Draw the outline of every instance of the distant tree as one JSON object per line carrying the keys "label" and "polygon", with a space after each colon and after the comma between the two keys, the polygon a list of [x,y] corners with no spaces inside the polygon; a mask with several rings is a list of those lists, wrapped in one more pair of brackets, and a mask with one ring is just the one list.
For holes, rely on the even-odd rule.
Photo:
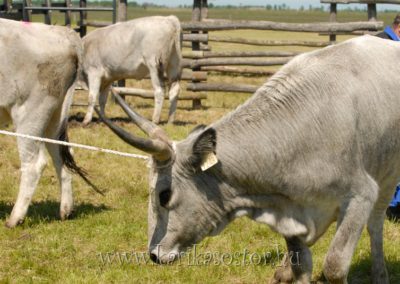
{"label": "distant tree", "polygon": [[272,8],[272,5],[268,4],[267,6],[266,4],[266,9],[268,10],[272,10],[273,6]]}
{"label": "distant tree", "polygon": [[299,7],[301,8],[298,10],[303,11],[304,11],[304,6],[303,5]]}

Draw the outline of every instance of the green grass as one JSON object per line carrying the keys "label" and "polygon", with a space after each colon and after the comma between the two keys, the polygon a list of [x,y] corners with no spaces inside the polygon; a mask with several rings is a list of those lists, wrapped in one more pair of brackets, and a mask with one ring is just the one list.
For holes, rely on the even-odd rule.
{"label": "green grass", "polygon": [[[24,224],[11,230],[0,225],[0,283],[54,282],[73,283],[231,283],[253,283],[266,282],[274,273],[274,263],[277,259],[277,246],[280,254],[284,251],[284,240],[267,227],[244,218],[236,220],[219,236],[205,239],[198,247],[198,252],[242,253],[246,250],[260,255],[270,251],[272,260],[267,258],[261,265],[252,264],[242,265],[190,265],[190,259],[184,258],[180,263],[164,266],[132,262],[126,263],[116,258],[110,263],[103,263],[100,254],[105,258],[107,253],[115,257],[124,253],[147,252],[147,170],[145,161],[76,149],[75,156],[78,163],[88,170],[94,183],[107,192],[105,197],[96,194],[76,176],[73,181],[75,202],[75,215],[73,219],[61,222],[58,217],[59,195],[58,182],[53,168],[50,164],[45,170]],[[209,124],[235,108],[251,95],[245,94],[210,93],[203,103],[204,109],[192,111],[190,102],[178,102],[177,125],[162,125],[172,139],[179,140],[187,136],[190,130],[198,124]],[[14,138],[2,136],[0,140],[0,223],[4,223],[10,212],[15,201],[19,182],[19,161]],[[69,134],[70,141],[129,152],[141,153],[119,140],[106,126],[96,122],[84,129],[77,121],[83,118],[85,108],[75,107],[70,110],[73,118],[70,124]],[[218,18],[279,20],[296,22],[323,21],[328,17],[326,13],[273,12],[264,10],[248,11],[210,9],[210,17]],[[384,233],[386,260],[392,283],[400,283],[400,225],[386,221]],[[368,235],[364,232],[353,258],[350,274],[350,283],[368,283],[371,263]],[[312,249],[314,262],[313,279],[318,280],[321,274],[324,257],[334,233],[333,224]],[[325,38],[315,34],[287,33],[252,31],[245,34],[247,38],[303,39],[320,40]],[[190,10],[129,9],[129,18],[154,14],[176,14],[183,20],[190,19]],[[214,74],[208,80],[214,82],[241,82],[260,86],[266,79],[262,77],[218,76]],[[129,102],[143,115],[150,119],[153,109],[152,100],[128,98]],[[108,116],[116,118],[125,117],[118,107],[111,103],[107,107]],[[366,13],[352,13],[339,11],[342,16],[352,20],[362,19]],[[238,45],[212,44],[213,50],[225,50],[235,48],[244,48]],[[129,80],[128,86],[150,88],[149,82]],[[120,119],[118,124],[135,133],[140,133],[132,124]],[[75,102],[86,102],[87,92],[77,92]],[[220,32],[220,35],[243,36],[242,31]],[[166,101],[162,118],[166,121],[168,104]],[[245,47],[246,50],[266,49],[258,47]],[[107,16],[99,14],[99,20],[105,20]],[[283,50],[300,50],[286,46]]]}

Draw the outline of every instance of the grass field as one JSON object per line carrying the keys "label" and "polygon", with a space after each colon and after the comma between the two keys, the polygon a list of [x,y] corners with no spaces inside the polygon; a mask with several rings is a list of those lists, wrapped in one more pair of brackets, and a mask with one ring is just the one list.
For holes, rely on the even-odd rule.
{"label": "grass field", "polygon": [[[200,263],[196,264],[190,256],[173,265],[161,266],[151,264],[145,254],[147,247],[147,170],[145,161],[76,149],[75,156],[78,163],[88,170],[93,181],[102,189],[107,191],[105,197],[96,194],[76,176],[73,181],[75,202],[74,218],[61,222],[58,217],[59,195],[58,184],[53,166],[49,165],[45,170],[24,224],[11,230],[0,225],[0,283],[28,283],[32,282],[54,283],[256,283],[265,282],[271,277],[285,250],[283,238],[271,231],[268,227],[243,218],[235,221],[219,236],[205,239],[197,248]],[[179,102],[176,125],[162,125],[173,140],[183,139],[198,124],[208,124],[234,109],[248,98],[248,94],[208,93],[208,99],[203,102],[203,110],[192,110],[190,102]],[[0,223],[4,223],[11,210],[16,198],[19,180],[19,162],[15,138],[1,136],[0,141]],[[85,129],[80,124],[86,108],[74,107],[71,111],[69,137],[74,142],[130,152],[141,153],[122,142],[97,120]],[[329,15],[320,12],[302,13],[293,11],[277,12],[262,10],[221,10],[210,10],[210,17],[219,18],[270,20],[293,22],[325,21]],[[400,283],[400,225],[386,220],[384,232],[386,261],[392,283]],[[353,258],[349,279],[351,283],[369,283],[370,253],[368,235],[364,232]],[[320,279],[324,257],[335,230],[335,223],[312,249],[314,264],[313,280]],[[305,39],[321,40],[321,36],[314,34],[286,33],[252,31],[244,33],[247,38]],[[190,19],[190,10],[178,9],[154,10],[130,9],[129,18],[158,14],[176,14],[183,20]],[[107,110],[109,116],[117,119],[118,124],[135,133],[141,134],[125,117],[116,105],[109,103]],[[240,76],[234,77],[213,75],[209,81],[222,82],[238,81],[250,84],[260,85],[267,79],[263,77],[250,78]],[[129,102],[143,115],[150,119],[153,109],[153,101],[129,98]],[[367,13],[352,13],[339,11],[340,20],[363,20]],[[218,252],[234,255],[235,259],[231,264],[227,259],[223,264],[218,257],[210,260],[209,255]],[[128,80],[128,86],[149,88],[149,82]],[[213,46],[213,50],[240,48],[236,45],[219,44]],[[74,102],[86,102],[86,92],[77,92]],[[381,13],[388,24],[395,14]],[[162,119],[166,120],[168,103],[165,103]],[[234,31],[226,34],[244,36],[242,31]],[[100,13],[97,18],[103,20],[108,16]],[[246,49],[260,49],[260,47],[249,47]],[[300,50],[292,47],[285,50]]]}

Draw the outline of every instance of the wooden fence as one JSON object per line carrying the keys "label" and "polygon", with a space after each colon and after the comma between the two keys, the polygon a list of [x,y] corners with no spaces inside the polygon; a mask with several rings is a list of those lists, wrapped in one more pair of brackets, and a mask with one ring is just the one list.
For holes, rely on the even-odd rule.
{"label": "wooden fence", "polygon": [[[216,52],[212,50],[212,42],[271,47],[270,46],[278,47],[287,46],[309,47],[320,48],[335,44],[337,34],[362,34],[377,31],[383,29],[383,23],[376,21],[376,5],[372,5],[370,1],[350,1],[359,3],[363,2],[368,3],[369,21],[341,23],[336,22],[336,5],[333,0],[322,0],[321,3],[331,3],[331,10],[329,22],[319,23],[286,23],[266,21],[237,21],[213,19],[208,19],[208,5],[207,0],[194,0],[192,22],[182,22],[184,48],[192,47],[190,51],[184,50],[183,68],[189,68],[194,71],[200,71],[224,73],[230,74],[270,76],[274,72],[261,69],[249,68],[255,66],[263,67],[268,66],[280,66],[286,63],[294,56],[301,52],[263,51],[238,51]],[[297,32],[315,33],[330,36],[326,40],[314,41],[258,39],[250,39],[238,37],[213,35],[212,31],[229,31],[232,30],[251,30]],[[237,92],[252,93],[259,87],[238,83],[235,81],[228,84],[200,82],[194,81],[186,86],[188,90],[196,92],[210,91],[217,92]],[[375,1],[389,3],[390,1]],[[191,40],[191,44],[184,43]],[[398,0],[393,2],[400,3]]]}
{"label": "wooden fence", "polygon": [[[201,100],[206,98],[205,91],[239,92],[253,93],[258,87],[235,82],[230,84],[210,83],[206,81],[209,72],[216,72],[226,74],[257,75],[266,76],[272,75],[274,71],[268,71],[264,68],[254,68],[254,66],[260,67],[271,66],[280,66],[286,63],[294,56],[300,53],[295,51],[288,52],[278,51],[231,51],[217,52],[212,50],[212,43],[226,43],[256,46],[275,47],[289,46],[321,48],[336,43],[336,34],[360,34],[383,29],[383,23],[376,21],[376,3],[393,3],[400,4],[400,0],[373,1],[369,0],[321,0],[321,3],[330,4],[330,11],[329,22],[319,23],[286,23],[266,21],[235,21],[215,19],[208,19],[208,0],[193,0],[192,21],[181,23],[183,31],[182,35],[184,60],[182,65],[183,73],[182,79],[189,82],[185,92],[181,95],[180,99],[193,101],[193,108],[201,107]],[[30,20],[31,13],[43,13],[46,23],[51,23],[51,11],[56,10],[65,12],[66,25],[70,24],[70,13],[78,11],[80,18],[79,23],[79,31],[83,37],[86,33],[87,26],[93,26],[98,27],[105,26],[117,21],[125,21],[127,17],[127,0],[113,0],[113,8],[95,7],[87,7],[87,0],[80,0],[79,7],[72,7],[71,0],[65,0],[65,3],[52,3],[48,0],[41,7],[33,7],[30,0],[24,0],[22,9],[24,19]],[[289,40],[251,39],[229,36],[218,36],[212,33],[218,31],[230,31],[233,30],[253,30],[315,33],[330,36],[325,40],[312,41],[300,40]],[[360,3],[368,5],[368,21],[343,23],[336,22],[337,5],[345,3]],[[146,98],[152,98],[152,91],[141,90],[125,87],[124,81],[120,81],[115,90],[122,95],[131,95]],[[88,11],[112,11],[112,21],[108,22],[87,21],[87,15]],[[11,0],[4,0],[4,9],[11,9]]]}

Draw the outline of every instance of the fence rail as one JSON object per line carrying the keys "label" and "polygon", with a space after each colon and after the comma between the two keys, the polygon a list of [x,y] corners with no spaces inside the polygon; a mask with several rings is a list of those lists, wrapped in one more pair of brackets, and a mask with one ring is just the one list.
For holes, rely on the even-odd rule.
{"label": "fence rail", "polygon": [[315,33],[326,32],[351,32],[361,30],[369,30],[376,31],[383,28],[383,22],[357,22],[339,23],[335,22],[313,23],[284,23],[268,21],[241,21],[219,20],[217,21],[200,21],[182,22],[181,24],[183,31],[211,31],[232,30],[243,29],[266,30],[277,31],[300,32],[311,32]]}

